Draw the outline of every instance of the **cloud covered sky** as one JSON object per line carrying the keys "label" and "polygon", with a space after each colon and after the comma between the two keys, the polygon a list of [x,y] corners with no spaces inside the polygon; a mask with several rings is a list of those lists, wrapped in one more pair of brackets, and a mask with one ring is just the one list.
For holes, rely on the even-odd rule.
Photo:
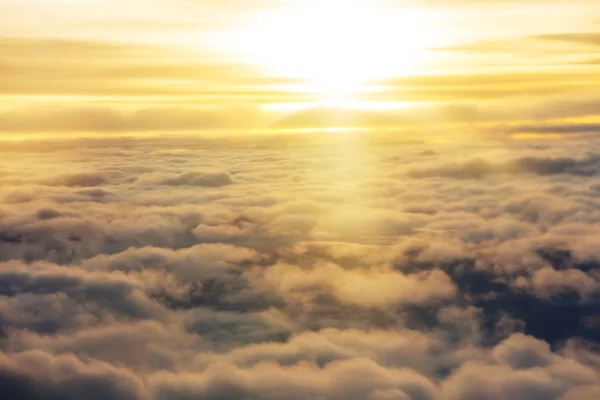
{"label": "cloud covered sky", "polygon": [[600,392],[599,319],[600,283],[597,227],[600,222],[600,144],[588,139],[531,142],[477,143],[467,146],[378,141],[365,134],[254,136],[243,139],[112,139],[39,142],[36,146],[16,142],[3,149],[0,168],[0,389],[9,399],[236,399],[567,400],[595,400]]}
{"label": "cloud covered sky", "polygon": [[[0,6],[0,129],[3,139],[39,136],[101,136],[117,132],[140,135],[167,130],[180,132],[235,131],[334,127],[387,128],[417,128],[424,122],[440,131],[457,124],[481,132],[540,135],[597,132],[599,66],[600,9],[596,0],[568,2],[557,0],[495,1],[328,0],[324,1],[266,0],[253,1],[165,0],[133,0],[126,3],[114,0],[2,0]],[[360,109],[357,118],[340,120],[335,108]],[[447,115],[447,108],[472,111]]]}
{"label": "cloud covered sky", "polygon": [[600,398],[600,144],[600,97],[600,4],[597,0],[445,1],[389,0],[0,0],[0,397],[15,400],[596,400]]}

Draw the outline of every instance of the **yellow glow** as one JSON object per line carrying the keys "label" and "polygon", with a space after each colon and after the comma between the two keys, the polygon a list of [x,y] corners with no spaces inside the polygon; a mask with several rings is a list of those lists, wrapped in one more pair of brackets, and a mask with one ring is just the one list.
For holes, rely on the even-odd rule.
{"label": "yellow glow", "polygon": [[312,109],[316,106],[361,110],[370,111],[402,110],[419,107],[425,104],[416,102],[384,101],[346,101],[332,104],[328,99],[317,103],[311,102],[298,102],[265,104],[260,107],[266,110],[270,111],[293,112]]}
{"label": "yellow glow", "polygon": [[372,81],[394,76],[404,76],[421,72],[430,56],[427,48],[439,46],[443,37],[440,25],[434,21],[432,15],[420,10],[387,6],[375,0],[299,0],[283,7],[265,12],[254,19],[252,24],[238,31],[232,43],[251,61],[268,69],[271,74],[304,80],[305,84],[296,85],[293,90],[318,94],[326,105],[345,107],[359,94],[376,90],[368,84]]}

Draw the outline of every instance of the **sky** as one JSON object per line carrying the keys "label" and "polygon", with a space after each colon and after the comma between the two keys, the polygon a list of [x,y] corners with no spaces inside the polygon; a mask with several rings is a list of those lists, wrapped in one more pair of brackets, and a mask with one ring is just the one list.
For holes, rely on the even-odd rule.
{"label": "sky", "polygon": [[[56,136],[182,133],[332,128],[397,129],[420,125],[466,128],[478,134],[510,136],[588,134],[597,126],[598,57],[600,5],[594,0],[559,1],[379,0],[246,0],[130,0],[1,0],[0,5],[0,130],[4,139]],[[460,134],[442,134],[446,141],[457,139]]]}
{"label": "sky", "polygon": [[15,400],[600,400],[600,76],[600,1],[487,0],[372,1],[309,0],[0,0],[0,399]]}

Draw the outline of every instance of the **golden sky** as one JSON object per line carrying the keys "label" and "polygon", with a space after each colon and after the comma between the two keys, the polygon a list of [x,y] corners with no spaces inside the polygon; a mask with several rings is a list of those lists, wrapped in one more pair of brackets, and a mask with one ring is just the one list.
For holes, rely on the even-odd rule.
{"label": "golden sky", "polygon": [[423,0],[0,0],[0,136],[11,139],[28,135],[63,135],[146,133],[168,134],[203,131],[333,128],[404,128],[417,132],[438,126],[449,135],[466,130],[496,134],[582,134],[600,131],[600,3],[596,0]]}

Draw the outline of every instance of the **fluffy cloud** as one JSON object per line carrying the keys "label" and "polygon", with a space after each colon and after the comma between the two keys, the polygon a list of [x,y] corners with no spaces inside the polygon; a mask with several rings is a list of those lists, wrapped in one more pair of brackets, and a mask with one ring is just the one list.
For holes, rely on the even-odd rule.
{"label": "fluffy cloud", "polygon": [[146,400],[179,399],[276,399],[283,398],[441,400],[592,400],[598,391],[600,284],[597,226],[600,222],[598,165],[599,143],[574,139],[556,142],[455,145],[381,143],[359,135],[304,136],[227,139],[107,139],[13,147],[0,162],[0,390],[12,399],[104,398]]}
{"label": "fluffy cloud", "polygon": [[448,177],[460,179],[481,179],[493,175],[505,174],[510,175],[528,174],[541,175],[569,174],[578,175],[597,175],[600,164],[600,156],[597,154],[593,154],[585,158],[563,157],[558,158],[542,157],[523,157],[500,163],[492,163],[482,159],[474,159],[458,163],[436,165],[430,168],[416,168],[410,171],[411,175],[416,178],[425,177]]}
{"label": "fluffy cloud", "polygon": [[171,186],[182,186],[186,185],[195,186],[215,187],[224,186],[233,183],[231,175],[228,172],[224,171],[222,172],[185,172],[171,176],[162,178],[159,182],[160,183]]}

